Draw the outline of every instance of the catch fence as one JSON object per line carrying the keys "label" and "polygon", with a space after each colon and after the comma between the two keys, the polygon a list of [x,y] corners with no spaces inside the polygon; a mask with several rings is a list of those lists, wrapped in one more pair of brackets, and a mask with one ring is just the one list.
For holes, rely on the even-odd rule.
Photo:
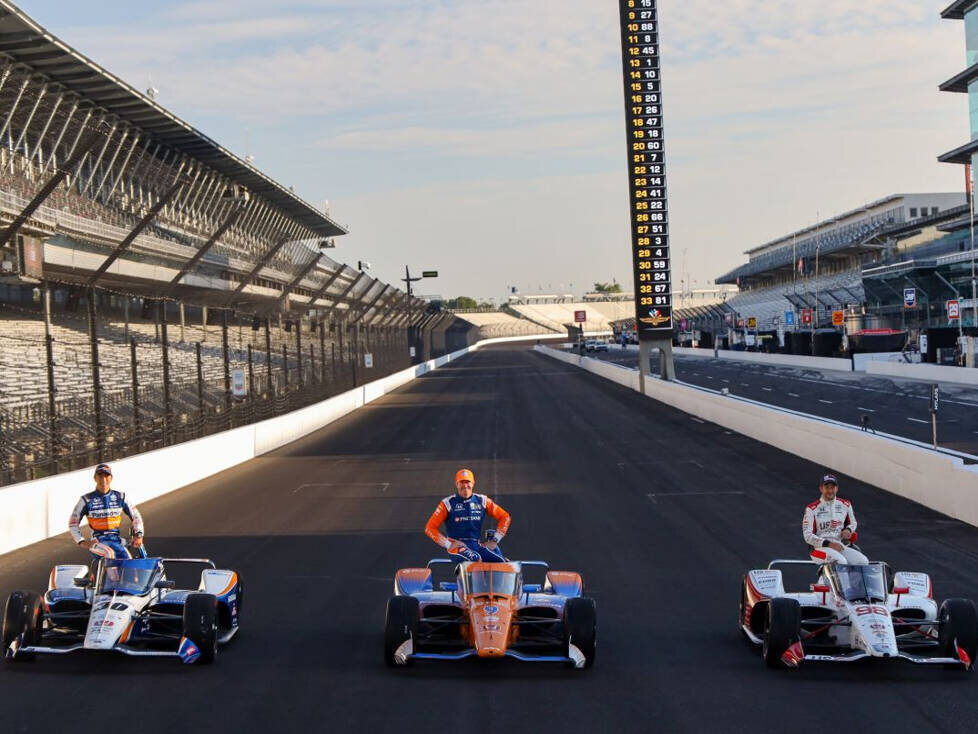
{"label": "catch fence", "polygon": [[408,325],[363,324],[353,311],[335,309],[272,316],[174,301],[155,300],[102,288],[92,289],[54,284],[33,287],[0,285],[0,485],[71,470],[178,443],[296,410],[410,366]]}

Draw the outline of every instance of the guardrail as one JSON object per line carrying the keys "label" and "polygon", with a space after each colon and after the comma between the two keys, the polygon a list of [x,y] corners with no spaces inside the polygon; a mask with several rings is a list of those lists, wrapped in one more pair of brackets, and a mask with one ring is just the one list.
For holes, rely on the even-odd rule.
{"label": "guardrail", "polygon": [[[934,450],[924,444],[884,434],[865,432],[849,425],[682,383],[646,378],[644,395],[684,412],[891,492],[978,527],[978,464],[972,463],[977,458],[946,450]],[[581,368],[634,390],[639,391],[639,373],[635,370],[608,362],[565,353],[538,345],[537,350],[550,357]]]}

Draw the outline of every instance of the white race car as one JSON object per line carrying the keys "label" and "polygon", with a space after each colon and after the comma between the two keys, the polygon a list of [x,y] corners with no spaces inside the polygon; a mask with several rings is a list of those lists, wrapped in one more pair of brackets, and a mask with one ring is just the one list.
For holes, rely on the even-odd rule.
{"label": "white race car", "polygon": [[[81,650],[113,651],[134,656],[178,657],[185,663],[209,663],[213,661],[219,644],[227,643],[238,631],[243,588],[238,574],[230,570],[220,570],[208,559],[101,559],[93,575],[85,565],[58,565],[52,570],[45,595],[26,592],[12,592],[5,606],[2,630],[2,648],[6,659],[17,662],[32,660],[36,654],[63,654]],[[190,576],[199,568],[199,587],[192,589],[178,590],[174,581],[167,577],[167,569],[176,575],[179,567],[190,565]]]}
{"label": "white race car", "polygon": [[785,592],[781,567],[804,565],[812,566],[813,575],[818,564],[809,560],[773,560],[767,568],[749,571],[743,578],[739,618],[741,630],[750,642],[762,647],[763,657],[769,667],[798,667],[802,661],[848,662],[866,658],[899,658],[916,663],[935,663],[969,671],[973,669],[978,649],[978,617],[974,603],[966,599],[947,599],[939,606],[934,599],[931,578],[925,573],[903,571],[892,574],[885,563],[876,562],[865,565],[827,564],[817,573],[817,580],[805,592]]}

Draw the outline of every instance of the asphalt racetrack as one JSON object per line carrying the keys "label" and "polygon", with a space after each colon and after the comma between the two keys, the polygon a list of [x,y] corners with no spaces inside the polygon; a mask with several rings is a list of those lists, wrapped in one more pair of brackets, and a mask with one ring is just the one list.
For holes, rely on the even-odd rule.
{"label": "asphalt racetrack", "polygon": [[[932,440],[932,425],[929,404],[930,383],[921,380],[903,379],[865,373],[778,366],[739,361],[675,355],[677,379],[690,384],[715,390],[728,389],[731,394],[764,403],[859,426],[865,417],[870,429],[930,444]],[[978,455],[978,386],[940,382],[940,404],[938,414],[938,443],[943,448]],[[587,356],[638,368],[638,351],[623,352],[613,344],[608,352],[588,353]],[[658,373],[658,357],[656,353],[651,360],[653,371]]]}
{"label": "asphalt racetrack", "polygon": [[[741,575],[775,557],[802,557],[801,516],[823,468],[697,420],[610,383],[522,348],[481,350],[424,377],[294,445],[141,506],[153,554],[208,557],[241,573],[246,587],[241,633],[210,667],[183,666],[174,660],[131,659],[118,655],[47,657],[27,665],[0,665],[0,728],[4,733],[104,727],[120,731],[417,732],[438,729],[472,732],[826,732],[974,731],[978,725],[977,676],[898,661],[806,665],[799,671],[770,671],[741,637],[735,624]],[[419,664],[409,669],[388,670],[382,663],[382,623],[396,567],[421,564],[440,552],[421,532],[438,499],[453,491],[452,476],[461,465],[475,470],[477,489],[496,498],[515,518],[503,549],[512,558],[545,559],[556,569],[580,570],[598,609],[598,657],[594,668],[585,672],[506,660]],[[936,596],[978,596],[978,530],[842,476],[841,494],[855,501],[863,550],[897,568],[932,573]],[[84,559],[64,535],[0,557],[0,593],[44,587],[51,564]]]}

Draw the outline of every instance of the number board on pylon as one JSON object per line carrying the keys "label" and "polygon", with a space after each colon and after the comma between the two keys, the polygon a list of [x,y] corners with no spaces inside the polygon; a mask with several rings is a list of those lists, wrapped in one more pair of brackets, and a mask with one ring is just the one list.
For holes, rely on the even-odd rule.
{"label": "number board on pylon", "polygon": [[636,324],[639,338],[659,338],[673,329],[670,261],[661,85],[659,65],[659,42],[656,0],[619,0],[622,43],[624,94],[627,140],[633,263],[635,290]]}

